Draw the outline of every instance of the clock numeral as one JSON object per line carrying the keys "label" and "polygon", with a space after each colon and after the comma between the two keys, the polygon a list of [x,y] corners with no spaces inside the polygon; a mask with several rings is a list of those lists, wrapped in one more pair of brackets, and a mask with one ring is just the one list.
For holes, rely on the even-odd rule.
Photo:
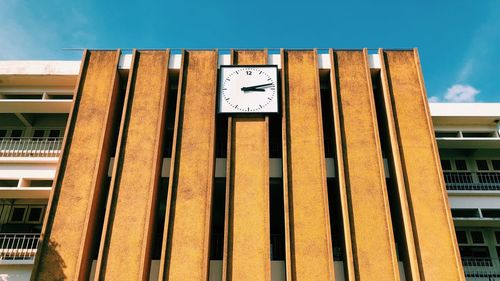
{"label": "clock numeral", "polygon": [[252,71],[248,71],[247,69],[246,74],[248,75],[252,75]]}

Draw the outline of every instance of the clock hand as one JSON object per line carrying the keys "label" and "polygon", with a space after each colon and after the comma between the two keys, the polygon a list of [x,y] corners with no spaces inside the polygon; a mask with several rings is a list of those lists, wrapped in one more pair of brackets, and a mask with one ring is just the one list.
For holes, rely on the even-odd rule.
{"label": "clock hand", "polygon": [[244,91],[247,90],[255,90],[255,89],[268,86],[273,85],[273,83],[266,83],[268,84],[264,84],[252,86],[247,87],[243,87],[240,89]]}
{"label": "clock hand", "polygon": [[265,90],[266,89],[254,88],[243,87],[243,88],[240,89],[245,92],[249,91],[253,91],[264,92]]}

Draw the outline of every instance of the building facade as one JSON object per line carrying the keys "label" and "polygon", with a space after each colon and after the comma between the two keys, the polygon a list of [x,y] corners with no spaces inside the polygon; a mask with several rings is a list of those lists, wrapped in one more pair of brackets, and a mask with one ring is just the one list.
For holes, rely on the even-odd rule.
{"label": "building facade", "polygon": [[[0,61],[0,280],[275,280],[500,280],[500,104],[428,104],[417,50],[329,50],[142,50],[84,50],[82,61]],[[278,70],[279,114],[218,114],[220,67],[228,65],[276,65]]]}

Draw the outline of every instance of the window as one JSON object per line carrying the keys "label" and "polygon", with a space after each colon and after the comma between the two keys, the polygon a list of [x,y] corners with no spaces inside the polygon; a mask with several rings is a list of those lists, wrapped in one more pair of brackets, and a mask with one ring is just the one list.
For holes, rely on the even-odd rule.
{"label": "window", "polygon": [[467,235],[466,231],[456,231],[457,240],[459,244],[466,244],[468,243],[467,239]]}
{"label": "window", "polygon": [[[45,207],[44,205],[12,205],[10,208],[10,213],[8,223],[15,224],[40,224],[42,221],[44,215]],[[4,207],[8,209],[8,206]]]}
{"label": "window", "polygon": [[452,217],[457,218],[477,218],[481,217],[479,215],[478,209],[451,209]]}
{"label": "window", "polygon": [[60,137],[61,132],[62,131],[57,129],[55,130],[50,130],[49,134],[49,138],[56,138]]}
{"label": "window", "polygon": [[472,241],[475,244],[482,244],[484,243],[484,239],[483,234],[481,231],[472,231],[470,232]]}
{"label": "window", "polygon": [[455,162],[456,170],[461,171],[466,171],[468,170],[466,161],[464,160],[455,160]]}
{"label": "window", "polygon": [[9,220],[10,223],[23,223],[26,215],[27,207],[28,206],[13,206],[11,210],[11,212]]}
{"label": "window", "polygon": [[489,170],[487,161],[485,160],[476,160],[476,163],[478,171],[487,171]]}
{"label": "window", "polygon": [[40,138],[43,138],[44,136],[45,131],[43,130],[34,130],[33,135],[33,139],[36,140]]}
{"label": "window", "polygon": [[462,132],[463,137],[466,138],[485,138],[494,137],[495,135],[496,134],[492,131],[487,131],[485,132]]}
{"label": "window", "polygon": [[469,262],[473,262],[468,265],[474,265],[474,260],[480,259],[486,265],[490,266],[492,265],[490,260],[482,260],[485,259],[489,259],[490,255],[488,247],[485,242],[483,232],[479,230],[456,230],[457,235],[457,239],[459,246],[460,253],[465,266],[467,266]]}
{"label": "window", "polygon": [[500,171],[500,160],[491,160],[492,166],[494,170]]}
{"label": "window", "polygon": [[28,216],[26,220],[26,223],[41,223],[43,215],[44,207],[42,206],[30,206],[28,210]]}
{"label": "window", "polygon": [[23,131],[24,130],[16,129],[11,131],[11,138],[13,138],[15,140],[20,140],[21,135],[22,137]]}
{"label": "window", "polygon": [[446,171],[452,170],[451,163],[451,161],[449,160],[441,160],[441,165],[443,170],[448,170]]}
{"label": "window", "polygon": [[435,133],[435,137],[438,138],[443,138],[447,137],[454,138],[458,137],[458,132],[456,131],[436,131]]}
{"label": "window", "polygon": [[482,212],[483,217],[488,218],[500,218],[500,209],[481,209],[481,214]]}

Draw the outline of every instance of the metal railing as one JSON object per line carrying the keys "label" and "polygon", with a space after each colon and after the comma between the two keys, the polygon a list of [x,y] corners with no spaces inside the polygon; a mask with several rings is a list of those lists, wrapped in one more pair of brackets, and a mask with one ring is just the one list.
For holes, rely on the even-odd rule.
{"label": "metal railing", "polygon": [[33,234],[5,233],[0,235],[0,261],[9,260],[30,260],[34,259],[38,245],[40,234]]}
{"label": "metal railing", "polygon": [[447,190],[500,190],[500,172],[444,172],[444,176]]}
{"label": "metal railing", "polygon": [[481,281],[485,280],[490,281],[500,281],[500,265],[498,259],[484,258],[463,258],[462,261],[463,266],[466,278],[469,281]]}
{"label": "metal railing", "polygon": [[62,144],[63,138],[59,137],[55,138],[27,138],[25,137],[21,138],[17,138],[0,138],[0,157],[58,157],[60,153]]}

